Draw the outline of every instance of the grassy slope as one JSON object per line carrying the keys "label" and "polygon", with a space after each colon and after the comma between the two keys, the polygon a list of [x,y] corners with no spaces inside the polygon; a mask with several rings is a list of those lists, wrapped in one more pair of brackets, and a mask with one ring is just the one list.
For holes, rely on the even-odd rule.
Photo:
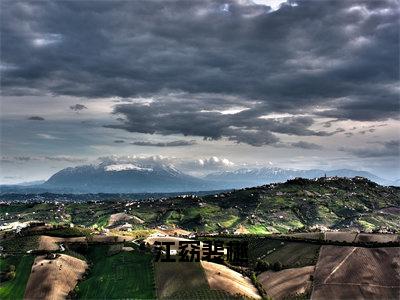
{"label": "grassy slope", "polygon": [[254,262],[259,258],[263,258],[268,255],[267,254],[272,252],[278,250],[283,247],[282,241],[278,240],[274,240],[259,238],[251,238],[249,241],[249,259],[253,262]]}
{"label": "grassy slope", "polygon": [[[32,265],[34,260],[34,256],[29,255],[25,255],[20,258],[19,262],[16,266],[16,276],[13,280],[5,282],[0,284],[0,299],[4,300],[9,299],[15,300],[16,299],[23,299],[24,294],[26,285],[29,278]],[[15,262],[9,262],[2,258],[1,263],[2,270],[9,263],[11,264]]]}
{"label": "grassy slope", "polygon": [[107,256],[108,247],[97,246],[92,248],[88,255],[89,260],[93,263],[89,275],[85,280],[78,284],[77,291],[79,298],[86,299],[119,299],[124,298],[147,299],[155,299],[151,262],[151,256],[130,252],[124,252],[111,256]]}

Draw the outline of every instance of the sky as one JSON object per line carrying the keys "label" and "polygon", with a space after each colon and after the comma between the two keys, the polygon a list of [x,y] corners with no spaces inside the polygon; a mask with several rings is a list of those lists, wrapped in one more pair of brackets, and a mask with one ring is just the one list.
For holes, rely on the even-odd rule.
{"label": "sky", "polygon": [[64,167],[103,162],[111,157],[138,157],[175,163],[190,174],[247,167],[271,166],[298,169],[318,168],[328,170],[342,168],[369,171],[386,179],[400,179],[399,92],[399,0],[360,1],[356,0],[293,0],[165,1],[16,1],[2,0],[0,4],[1,162],[0,183],[13,183],[46,179]]}

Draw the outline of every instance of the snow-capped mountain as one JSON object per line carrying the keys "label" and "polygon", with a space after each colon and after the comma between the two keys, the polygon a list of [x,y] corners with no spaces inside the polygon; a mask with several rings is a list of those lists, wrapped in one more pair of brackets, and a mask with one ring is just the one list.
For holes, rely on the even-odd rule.
{"label": "snow-capped mountain", "polygon": [[179,171],[171,165],[158,163],[136,164],[138,163],[121,163],[109,162],[96,165],[87,165],[63,169],[52,176],[41,186],[54,189],[67,189],[73,192],[86,193],[140,193],[163,192],[173,192],[194,191],[212,189],[215,187],[205,180],[187,175]]}
{"label": "snow-capped mountain", "polygon": [[109,165],[104,168],[106,170],[104,171],[114,172],[130,170],[145,171],[151,172],[154,170],[151,168],[145,168],[139,167],[133,164],[112,164],[114,165]]}

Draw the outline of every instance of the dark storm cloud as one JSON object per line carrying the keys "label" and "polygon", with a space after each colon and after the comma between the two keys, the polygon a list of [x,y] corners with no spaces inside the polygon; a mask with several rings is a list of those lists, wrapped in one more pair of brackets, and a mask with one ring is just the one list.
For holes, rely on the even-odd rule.
{"label": "dark storm cloud", "polygon": [[[189,97],[171,104],[164,117],[154,102],[147,110],[134,103],[116,106],[115,112],[125,115],[127,121],[115,127],[137,132],[192,135],[215,139],[222,137],[254,145],[274,144],[278,140],[274,133],[284,133],[294,135],[330,135],[325,132],[315,132],[309,129],[313,122],[312,118],[304,119],[295,115],[303,113],[342,120],[372,121],[398,118],[399,96],[396,89],[399,73],[399,6],[397,0],[367,1],[328,0],[324,1],[297,1],[297,6],[286,5],[272,13],[268,6],[245,4],[230,0],[224,2],[210,1],[41,1],[26,2],[1,1],[2,94],[7,95],[36,94],[71,95],[81,97],[108,97],[167,96],[171,92],[182,92]],[[259,119],[260,116],[276,112],[290,113],[295,116],[289,120],[274,121]],[[216,108],[205,107],[208,102],[198,95],[232,96],[231,101],[215,102]],[[222,115],[211,110],[228,108],[234,106],[244,106],[251,109],[234,115]],[[312,111],[318,105],[325,109]]]}
{"label": "dark storm cloud", "polygon": [[121,143],[125,143],[125,141],[123,140],[114,140],[114,143],[120,144]]}
{"label": "dark storm cloud", "polygon": [[182,140],[178,140],[176,141],[164,142],[160,142],[140,141],[132,142],[129,144],[140,146],[144,146],[163,147],[173,147],[188,146],[196,144],[196,141],[192,140],[188,141]]}
{"label": "dark storm cloud", "polygon": [[[378,147],[374,146],[370,146],[363,148],[340,148],[341,151],[344,151],[352,154],[358,157],[366,158],[371,157],[399,157],[400,155],[400,140],[392,140],[385,142],[381,143]],[[375,143],[375,144],[379,144],[380,143]]]}
{"label": "dark storm cloud", "polygon": [[32,116],[27,119],[29,120],[38,121],[42,121],[46,120],[42,117],[38,116]]}
{"label": "dark storm cloud", "polygon": [[174,134],[182,134],[186,136],[197,136],[212,140],[224,138],[239,143],[246,143],[254,146],[273,145],[279,141],[275,133],[304,136],[327,136],[338,132],[315,131],[308,129],[314,122],[311,117],[298,116],[275,119],[263,118],[264,111],[259,108],[258,104],[252,104],[252,108],[233,114],[225,114],[220,112],[230,107],[235,99],[209,96],[194,97],[190,95],[176,95],[161,98],[149,103],[122,104],[115,107],[114,113],[124,115],[126,120],[119,124],[106,125],[106,127],[123,129],[132,132],[167,135]]}
{"label": "dark storm cloud", "polygon": [[84,105],[80,104],[76,104],[71,106],[70,105],[70,109],[76,111],[74,112],[78,112],[82,110],[86,109],[88,108]]}

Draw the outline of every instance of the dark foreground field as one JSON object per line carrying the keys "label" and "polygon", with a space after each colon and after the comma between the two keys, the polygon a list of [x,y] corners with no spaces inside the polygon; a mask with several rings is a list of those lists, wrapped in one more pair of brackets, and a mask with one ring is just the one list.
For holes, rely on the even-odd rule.
{"label": "dark foreground field", "polygon": [[[41,231],[36,228],[23,236],[17,235],[3,236],[2,241],[4,246],[0,262],[3,281],[0,285],[0,299],[128,299],[236,299],[269,297],[273,299],[291,299],[295,297],[303,299],[396,299],[399,292],[399,275],[400,251],[397,235],[362,234],[362,238],[347,242],[333,240],[332,236],[318,234],[261,236],[245,235],[204,236],[200,239],[247,241],[249,245],[249,259],[247,263],[217,263],[204,261],[200,263],[190,262],[182,263],[153,262],[152,248],[143,244],[143,230],[138,233],[130,232],[131,237],[120,235],[116,232],[106,235],[96,235],[96,231],[84,231],[86,235],[82,236],[80,230],[74,231],[67,227],[48,228]],[[161,240],[177,240],[177,237],[170,237],[147,231],[148,241]],[[5,278],[13,269],[14,275]]]}
{"label": "dark foreground field", "polygon": [[116,298],[154,299],[155,295],[153,274],[152,259],[151,254],[143,254],[135,252],[121,252],[111,256],[107,254],[109,246],[95,246],[90,248],[86,257],[92,265],[91,269],[86,278],[78,284],[75,290],[78,298],[85,299],[98,299],[103,298],[107,299]]}

